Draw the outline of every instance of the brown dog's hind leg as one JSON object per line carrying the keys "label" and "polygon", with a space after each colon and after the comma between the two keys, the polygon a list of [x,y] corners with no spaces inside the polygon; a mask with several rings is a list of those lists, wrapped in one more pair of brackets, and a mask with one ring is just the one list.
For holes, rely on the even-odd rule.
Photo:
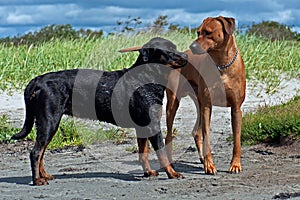
{"label": "brown dog's hind leg", "polygon": [[148,151],[149,153],[148,146],[148,139],[146,138],[137,138],[138,146],[139,158],[139,162],[141,163],[144,173],[144,175],[145,177],[158,176],[158,172],[156,170],[152,170],[149,163],[148,156]]}
{"label": "brown dog's hind leg", "polygon": [[202,131],[201,127],[197,127],[199,128],[196,128],[196,130],[193,130],[193,135],[194,139],[197,149],[200,161],[203,165],[204,161],[203,150],[203,138]]}
{"label": "brown dog's hind leg", "polygon": [[203,137],[201,123],[201,116],[199,115],[201,111],[199,109],[197,112],[197,119],[195,125],[195,126],[192,133],[193,135],[194,140],[196,145],[199,157],[201,163],[204,164],[203,147]]}
{"label": "brown dog's hind leg", "polygon": [[242,171],[241,160],[241,132],[242,116],[242,112],[240,108],[232,108],[231,110],[232,126],[234,141],[233,154],[231,164],[229,171],[231,173],[238,173]]}
{"label": "brown dog's hind leg", "polygon": [[168,100],[167,103],[166,110],[166,114],[167,134],[165,140],[165,144],[166,148],[167,156],[171,164],[172,162],[173,164],[172,153],[172,148],[173,132],[172,127],[173,129],[173,124],[177,109],[178,109],[179,105],[179,98],[178,100],[175,94],[171,91],[167,89],[166,91]]}
{"label": "brown dog's hind leg", "polygon": [[210,125],[211,111],[212,107],[211,106],[207,106],[205,107],[201,107],[202,116],[201,119],[201,124],[203,136],[203,153],[204,157],[203,161],[204,166],[204,170],[206,174],[210,174],[213,175],[217,173],[217,171],[213,161],[210,144],[210,134],[209,129]]}

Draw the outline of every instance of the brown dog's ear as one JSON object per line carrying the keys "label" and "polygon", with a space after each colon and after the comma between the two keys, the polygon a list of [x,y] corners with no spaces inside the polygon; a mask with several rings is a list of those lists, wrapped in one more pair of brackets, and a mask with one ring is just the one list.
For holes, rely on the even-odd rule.
{"label": "brown dog's ear", "polygon": [[233,18],[231,18],[219,16],[218,18],[217,16],[217,20],[221,21],[221,22],[224,26],[224,28],[226,32],[226,33],[230,35],[234,33],[235,27],[235,19]]}
{"label": "brown dog's ear", "polygon": [[131,47],[122,49],[117,52],[120,52],[122,53],[127,52],[138,51],[143,47],[139,46],[135,46],[137,47]]}

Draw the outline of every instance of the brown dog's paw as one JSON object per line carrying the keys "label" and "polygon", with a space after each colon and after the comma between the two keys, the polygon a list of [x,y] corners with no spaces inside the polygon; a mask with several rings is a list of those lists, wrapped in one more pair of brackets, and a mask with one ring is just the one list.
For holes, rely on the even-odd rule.
{"label": "brown dog's paw", "polygon": [[46,180],[54,180],[55,178],[53,175],[49,174],[45,174],[47,173],[43,174],[42,173],[41,178],[42,178]]}
{"label": "brown dog's paw", "polygon": [[169,179],[182,179],[184,178],[183,175],[175,171],[171,164],[165,167],[164,168],[165,172],[166,172]]}
{"label": "brown dog's paw", "polygon": [[208,159],[204,159],[204,170],[206,174],[214,175],[217,174],[217,170],[213,162],[214,161],[209,161]]}
{"label": "brown dog's paw", "polygon": [[177,172],[173,172],[173,173],[168,174],[170,173],[167,174],[169,179],[184,179],[184,176],[181,174]]}
{"label": "brown dog's paw", "polygon": [[229,170],[230,173],[239,173],[243,170],[242,169],[241,163],[232,163]]}
{"label": "brown dog's paw", "polygon": [[55,178],[55,176],[49,174],[48,173],[46,177],[43,177],[47,180],[54,180]]}
{"label": "brown dog's paw", "polygon": [[33,181],[33,185],[38,186],[44,185],[48,185],[48,183],[46,179],[44,178],[38,178]]}
{"label": "brown dog's paw", "polygon": [[144,172],[144,176],[147,177],[152,177],[157,176],[160,174],[155,170],[151,170]]}

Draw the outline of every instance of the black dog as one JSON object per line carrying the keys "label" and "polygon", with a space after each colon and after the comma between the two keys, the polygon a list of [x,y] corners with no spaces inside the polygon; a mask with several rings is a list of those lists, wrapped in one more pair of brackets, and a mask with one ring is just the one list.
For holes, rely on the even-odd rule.
{"label": "black dog", "polygon": [[161,165],[166,172],[169,178],[182,178],[181,174],[176,172],[169,163],[164,150],[164,145],[160,128],[160,124],[161,108],[168,75],[171,69],[182,67],[187,63],[187,55],[176,50],[176,46],[169,41],[161,38],[154,38],[142,47],[137,47],[121,50],[121,52],[135,51],[139,50],[140,54],[136,61],[131,68],[111,72],[86,69],[82,70],[76,69],[48,73],[37,77],[30,81],[25,90],[24,95],[26,107],[26,117],[24,125],[21,131],[13,136],[12,139],[20,139],[26,137],[30,132],[35,121],[37,131],[36,142],[30,154],[33,184],[36,185],[44,185],[48,183],[47,181],[55,178],[51,175],[46,173],[44,169],[43,161],[44,151],[56,132],[63,114],[85,118],[97,119],[124,127],[131,127],[136,129],[140,159],[144,172],[145,176],[157,176],[158,174],[155,170],[151,170],[148,158],[148,138],[156,152]]}

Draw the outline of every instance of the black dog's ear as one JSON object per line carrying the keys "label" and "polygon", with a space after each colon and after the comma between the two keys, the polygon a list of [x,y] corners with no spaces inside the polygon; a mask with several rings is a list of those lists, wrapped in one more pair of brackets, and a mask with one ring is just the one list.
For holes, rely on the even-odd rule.
{"label": "black dog's ear", "polygon": [[149,49],[145,48],[141,48],[139,51],[142,56],[143,56],[143,60],[144,62],[148,62],[149,58]]}
{"label": "black dog's ear", "polygon": [[142,49],[142,47],[141,46],[137,46],[135,47],[131,47],[122,49],[117,52],[123,53],[127,52],[138,51]]}

